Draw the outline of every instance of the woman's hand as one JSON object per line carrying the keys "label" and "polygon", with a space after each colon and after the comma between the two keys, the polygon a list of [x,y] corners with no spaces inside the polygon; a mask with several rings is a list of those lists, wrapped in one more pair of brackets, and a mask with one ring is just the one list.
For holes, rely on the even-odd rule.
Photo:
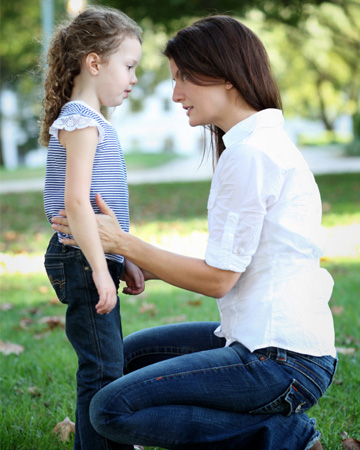
{"label": "woman's hand", "polygon": [[122,230],[113,211],[109,207],[106,203],[102,198],[100,194],[96,194],[96,201],[99,207],[102,214],[96,214],[97,223],[101,242],[105,253],[110,253],[121,254],[125,255],[125,240],[127,233]]}
{"label": "woman's hand", "polygon": [[[62,233],[70,235],[72,234],[66,214],[66,210],[60,210],[59,213],[60,216],[55,216],[51,218],[52,226],[53,231],[58,231]],[[67,245],[77,245],[76,241],[73,239],[63,239],[62,242]]]}
{"label": "woman's hand", "polygon": [[[105,253],[115,253],[119,254],[119,243],[116,244],[116,237],[124,235],[125,233],[121,228],[113,212],[102,198],[100,194],[96,194],[96,201],[102,213],[103,214],[95,214],[96,218],[101,242]],[[65,210],[60,210],[58,216],[52,218],[52,228],[56,231],[71,235],[71,231]],[[74,239],[67,239],[63,238],[62,243],[66,245],[78,245]]]}
{"label": "woman's hand", "polygon": [[[110,253],[121,254],[142,269],[145,281],[151,279],[159,279],[175,286],[211,297],[218,298],[225,296],[238,280],[241,274],[239,273],[210,266],[202,259],[188,257],[163,250],[152,245],[122,230],[111,210],[97,193],[96,200],[103,215],[96,215],[101,242],[105,252]],[[53,229],[66,233],[71,233],[64,211],[60,211],[61,217],[52,218]],[[74,244],[74,241],[63,239],[64,244]]]}

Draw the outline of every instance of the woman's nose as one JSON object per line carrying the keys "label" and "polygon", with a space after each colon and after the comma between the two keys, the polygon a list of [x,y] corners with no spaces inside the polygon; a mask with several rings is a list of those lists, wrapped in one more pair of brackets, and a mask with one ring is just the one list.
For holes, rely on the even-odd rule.
{"label": "woman's nose", "polygon": [[173,91],[172,100],[175,102],[181,102],[183,98],[184,97],[182,92],[179,88],[177,84],[175,84]]}

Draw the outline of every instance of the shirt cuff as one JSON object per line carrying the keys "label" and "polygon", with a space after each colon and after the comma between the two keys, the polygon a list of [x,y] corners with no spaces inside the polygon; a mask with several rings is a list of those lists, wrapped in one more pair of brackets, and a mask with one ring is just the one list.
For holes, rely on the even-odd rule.
{"label": "shirt cuff", "polygon": [[245,272],[246,268],[250,263],[252,258],[251,256],[240,256],[233,253],[229,251],[224,251],[224,248],[214,242],[208,241],[205,258],[206,263],[211,266],[224,270],[228,270],[240,273]]}

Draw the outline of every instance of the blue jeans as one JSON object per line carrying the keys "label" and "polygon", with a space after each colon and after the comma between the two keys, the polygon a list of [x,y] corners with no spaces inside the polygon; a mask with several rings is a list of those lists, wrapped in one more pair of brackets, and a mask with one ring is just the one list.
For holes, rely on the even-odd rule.
{"label": "blue jeans", "polygon": [[252,450],[302,450],[310,448],[319,437],[314,425],[304,412],[313,406],[331,383],[336,367],[336,360],[329,356],[318,358],[274,348],[261,349],[252,353],[238,342],[226,348],[224,339],[216,337],[213,333],[219,323],[202,322],[161,326],[135,333],[124,339],[125,376],[109,384],[93,397],[90,408],[91,421],[98,432],[115,441],[124,444],[123,449],[134,443],[171,449]]}
{"label": "blue jeans", "polygon": [[[107,384],[123,376],[123,343],[119,304],[108,314],[100,315],[96,313],[95,306],[99,299],[96,287],[93,281],[91,269],[82,252],[78,249],[58,243],[58,234],[54,234],[50,241],[45,257],[45,267],[51,283],[60,301],[67,305],[66,318],[66,334],[78,356],[77,385],[77,398],[75,428],[76,427],[74,449],[79,450],[113,450],[119,448],[118,444],[110,441],[97,433],[91,424],[89,417],[89,405],[94,394]],[[108,261],[108,267],[117,288],[123,269],[123,265],[113,261]]]}

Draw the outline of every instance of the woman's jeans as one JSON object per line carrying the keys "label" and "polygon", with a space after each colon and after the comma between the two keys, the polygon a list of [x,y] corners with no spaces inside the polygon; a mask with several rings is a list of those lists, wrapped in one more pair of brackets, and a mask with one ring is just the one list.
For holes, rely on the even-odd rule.
{"label": "woman's jeans", "polygon": [[213,335],[218,323],[205,322],[170,325],[144,330],[133,334],[124,339],[125,376],[109,384],[93,397],[90,409],[91,421],[98,432],[111,439],[122,444],[121,449],[131,449],[129,445],[135,443],[169,449],[256,450],[308,450],[320,436],[314,427],[314,420],[310,420],[304,412],[313,406],[332,382],[337,360],[329,356],[317,357],[302,355],[276,348],[266,348],[251,353],[239,343],[224,348],[225,340]]}
{"label": "woman's jeans", "polygon": [[[107,384],[123,376],[123,344],[119,305],[119,301],[110,314],[100,315],[96,313],[95,306],[98,302],[99,298],[96,287],[92,278],[92,271],[82,252],[78,249],[58,243],[58,234],[54,234],[50,241],[45,257],[45,267],[51,283],[60,301],[67,304],[66,319],[66,334],[78,356],[76,421],[75,444],[74,449],[79,450],[93,450],[118,449],[118,444],[111,442],[98,434],[91,425],[89,417],[89,405],[94,394]],[[108,267],[117,288],[123,269],[123,265],[113,261],[108,261]]]}

